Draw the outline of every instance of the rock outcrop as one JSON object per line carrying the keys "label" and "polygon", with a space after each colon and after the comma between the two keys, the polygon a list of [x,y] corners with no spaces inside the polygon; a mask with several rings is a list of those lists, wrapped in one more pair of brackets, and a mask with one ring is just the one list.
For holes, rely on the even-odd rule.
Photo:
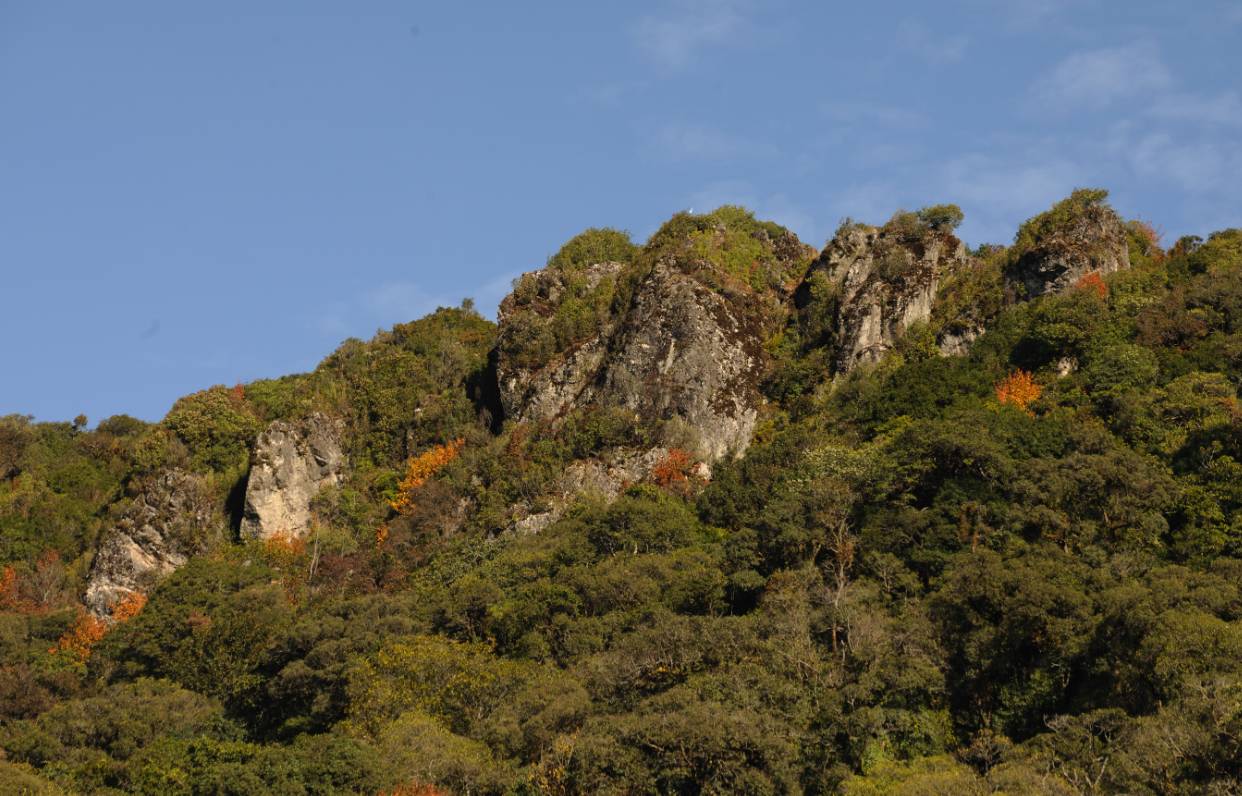
{"label": "rock outcrop", "polygon": [[133,592],[148,592],[155,583],[185,563],[189,557],[205,547],[212,520],[211,502],[202,481],[198,476],[179,470],[170,470],[155,476],[131,503],[115,526],[105,535],[93,561],[87,584],[84,602],[90,611],[99,616],[107,616],[120,601]]}
{"label": "rock outcrop", "polygon": [[[583,497],[592,497],[610,502],[618,497],[627,486],[649,479],[657,465],[668,457],[670,450],[661,446],[644,451],[630,450],[609,451],[599,458],[575,461],[566,468],[552,493],[545,498],[545,505],[539,510],[530,512],[529,507],[518,507],[522,512],[512,523],[510,530],[522,534],[539,532],[560,518],[575,501]],[[702,471],[698,475],[705,480],[710,479],[710,468],[701,464]]]}
{"label": "rock outcrop", "polygon": [[[970,258],[965,245],[950,232],[918,228],[912,233],[853,223],[841,230],[826,247],[812,267],[808,279],[820,278],[827,281],[835,305],[827,310],[834,312],[832,365],[834,373],[843,374],[862,364],[877,362],[894,347],[898,338],[914,323],[929,320],[941,281],[947,275],[969,264]],[[813,308],[809,311],[821,311],[825,308]]]}
{"label": "rock outcrop", "polygon": [[1006,277],[1017,289],[1019,297],[1031,299],[1047,293],[1059,292],[1074,286],[1083,278],[1093,273],[1104,275],[1128,268],[1130,264],[1127,232],[1122,218],[1104,201],[1105,191],[1078,190],[1045,213],[1029,220],[1020,229]]}
{"label": "rock outcrop", "polygon": [[668,265],[659,264],[642,284],[600,377],[601,394],[610,403],[630,408],[647,421],[678,421],[694,434],[698,455],[707,461],[717,461],[731,452],[739,453],[748,446],[762,400],[758,387],[765,368],[764,335],[756,320],[724,295]]}
{"label": "rock outcrop", "polygon": [[[784,324],[792,282],[813,254],[791,233],[732,207],[704,216],[679,215],[654,236],[638,263],[600,263],[568,273],[552,268],[522,276],[513,294],[501,303],[497,368],[498,386],[506,419],[521,421],[555,419],[570,409],[599,405],[629,408],[648,426],[673,428],[694,438],[693,452],[708,463],[746,449],[763,401],[758,388],[768,364],[763,342]],[[545,329],[567,327],[570,318],[589,318],[590,327],[573,335],[548,333]],[[624,300],[616,299],[614,287],[629,280]]]}
{"label": "rock outcrop", "polygon": [[[590,264],[579,273],[570,275],[558,268],[547,268],[523,275],[514,291],[502,301],[498,310],[499,338],[497,349],[497,375],[502,409],[506,418],[521,422],[554,418],[581,399],[592,386],[605,358],[608,339],[615,325],[615,317],[601,312],[598,323],[586,324],[585,335],[557,344],[553,327],[556,323],[556,312],[565,301],[577,299],[571,293],[591,295],[608,291],[625,265],[619,262]],[[549,347],[562,349],[549,352],[538,350]]]}
{"label": "rock outcrop", "polygon": [[257,439],[246,489],[244,511],[240,531],[242,537],[265,539],[275,536],[301,536],[309,530],[311,519],[311,501],[321,488],[340,481],[345,463],[341,440],[343,424],[320,414],[314,414],[299,422],[275,421]]}

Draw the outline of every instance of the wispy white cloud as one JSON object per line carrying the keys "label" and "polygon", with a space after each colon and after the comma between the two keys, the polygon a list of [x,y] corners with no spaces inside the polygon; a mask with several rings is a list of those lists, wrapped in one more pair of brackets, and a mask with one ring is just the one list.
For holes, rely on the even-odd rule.
{"label": "wispy white cloud", "polygon": [[1033,86],[1033,93],[1044,105],[1065,110],[1083,107],[1104,107],[1123,99],[1165,91],[1172,83],[1172,78],[1154,45],[1146,42],[1139,42],[1129,45],[1085,51],[1073,54],[1062,60]]}
{"label": "wispy white cloud", "polygon": [[[1017,2],[998,4],[1011,27],[1019,29],[1027,29],[1042,25],[1071,7],[1085,5],[1087,0],[1022,0]],[[989,2],[988,8],[993,7]]]}
{"label": "wispy white cloud", "polygon": [[1059,156],[1049,153],[1043,159],[1037,156],[1011,157],[972,153],[951,159],[943,165],[941,182],[950,197],[979,206],[986,206],[1005,211],[1038,211],[1071,191],[1082,173],[1081,167]]}
{"label": "wispy white cloud", "polygon": [[646,83],[642,81],[617,81],[590,87],[575,96],[579,99],[600,107],[612,109],[619,108],[632,98],[637,95],[646,87]]}
{"label": "wispy white cloud", "polygon": [[1011,239],[1017,224],[1024,219],[1042,211],[1077,187],[1090,181],[1089,170],[1055,150],[1051,144],[1028,146],[1019,151],[992,153],[968,153],[944,162],[933,179],[945,199],[961,205],[967,216],[960,234],[974,242],[1006,242]]}
{"label": "wispy white cloud", "polygon": [[1242,172],[1242,148],[1216,138],[1190,132],[1152,129],[1149,125],[1123,121],[1113,125],[1107,137],[1107,150],[1138,176],[1175,185],[1188,196],[1231,196],[1235,201],[1242,193],[1242,185],[1238,185],[1234,175]]}
{"label": "wispy white cloud", "polygon": [[368,336],[377,330],[423,317],[441,306],[455,305],[459,303],[430,293],[416,283],[408,281],[389,281],[367,289],[352,296],[346,296],[321,308],[309,321],[309,326],[325,338],[337,340],[350,336]]}
{"label": "wispy white cloud", "polygon": [[521,276],[522,271],[511,271],[499,275],[481,284],[475,291],[472,297],[475,301],[477,310],[486,317],[494,319],[499,303],[512,291],[514,281]]}
{"label": "wispy white cloud", "polygon": [[924,115],[909,108],[898,105],[856,100],[832,100],[824,103],[821,107],[826,118],[839,125],[849,127],[871,127],[880,126],[907,130],[925,127],[929,121]]}
{"label": "wispy white cloud", "polygon": [[916,20],[906,19],[897,26],[896,37],[897,46],[905,51],[933,64],[944,64],[960,61],[964,57],[969,40],[965,34],[946,35],[935,32]]}
{"label": "wispy white cloud", "polygon": [[363,293],[360,300],[360,307],[377,318],[393,322],[404,322],[421,317],[445,303],[442,298],[428,293],[417,283],[404,281],[397,281],[382,284]]}
{"label": "wispy white cloud", "polygon": [[1179,141],[1167,133],[1157,132],[1146,136],[1137,141],[1131,153],[1131,161],[1139,173],[1171,180],[1179,184],[1184,190],[1195,191],[1215,186],[1224,174],[1238,175],[1236,149],[1233,154],[1224,150],[1218,142],[1200,141]]}
{"label": "wispy white cloud", "polygon": [[828,206],[828,221],[834,225],[847,217],[868,223],[880,224],[889,218],[904,202],[908,195],[909,184],[900,184],[893,180],[881,178],[852,183],[834,192],[834,196]]}
{"label": "wispy white cloud", "polygon": [[641,17],[634,26],[633,34],[640,51],[659,66],[666,68],[681,68],[690,64],[705,50],[734,43],[743,35],[750,24],[748,14],[751,3],[747,0],[675,0],[664,12]]}
{"label": "wispy white cloud", "polygon": [[1148,109],[1148,113],[1155,117],[1198,124],[1242,127],[1242,99],[1236,91],[1227,91],[1213,96],[1194,94],[1170,94],[1155,98]]}
{"label": "wispy white cloud", "polygon": [[675,161],[710,160],[723,160],[742,156],[771,155],[771,145],[754,142],[720,129],[702,124],[673,122],[659,127],[652,136],[652,144],[662,157]]}

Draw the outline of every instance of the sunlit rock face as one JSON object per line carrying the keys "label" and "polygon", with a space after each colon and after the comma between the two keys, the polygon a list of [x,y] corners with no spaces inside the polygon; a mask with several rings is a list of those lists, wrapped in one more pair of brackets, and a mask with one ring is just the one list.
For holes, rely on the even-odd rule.
{"label": "sunlit rock face", "polygon": [[340,482],[346,460],[342,447],[342,424],[318,413],[297,422],[275,421],[257,439],[246,489],[244,511],[240,531],[243,538],[267,539],[276,536],[295,537],[303,535],[311,528],[311,501],[321,488]]}
{"label": "sunlit rock face", "polygon": [[943,279],[952,272],[969,264],[970,258],[965,246],[949,231],[924,230],[916,236],[905,237],[881,228],[853,223],[840,231],[828,244],[812,267],[807,281],[820,279],[833,298],[829,306],[814,309],[836,314],[828,323],[832,331],[833,369],[836,374],[847,373],[860,365],[877,362],[894,347],[901,335],[913,324],[930,319],[937,292]]}
{"label": "sunlit rock face", "polygon": [[[789,232],[752,222],[743,233],[724,219],[682,216],[665,226],[671,230],[642,260],[632,263],[599,263],[569,272],[550,267],[524,275],[500,306],[496,374],[505,419],[518,422],[553,421],[573,410],[592,406],[622,408],[633,412],[636,422],[656,430],[675,428],[700,459],[710,462],[746,450],[763,402],[759,387],[770,361],[763,343],[787,321],[791,291],[813,254]],[[572,335],[560,334],[552,346],[550,329],[570,315],[566,302],[597,302],[593,325]],[[737,269],[737,257],[729,261],[730,246],[753,251],[753,269]]]}

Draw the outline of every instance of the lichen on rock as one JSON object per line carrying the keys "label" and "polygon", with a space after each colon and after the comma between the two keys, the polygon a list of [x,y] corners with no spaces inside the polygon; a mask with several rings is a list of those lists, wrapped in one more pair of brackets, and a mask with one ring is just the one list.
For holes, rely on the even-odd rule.
{"label": "lichen on rock", "polygon": [[[606,311],[614,282],[626,264],[612,261],[590,264],[571,273],[554,266],[520,276],[513,292],[502,301],[498,310],[499,332],[496,367],[502,407],[506,418],[523,421],[552,418],[558,416],[588,391],[606,353],[606,343],[616,319]],[[568,316],[582,314],[583,321]]]}

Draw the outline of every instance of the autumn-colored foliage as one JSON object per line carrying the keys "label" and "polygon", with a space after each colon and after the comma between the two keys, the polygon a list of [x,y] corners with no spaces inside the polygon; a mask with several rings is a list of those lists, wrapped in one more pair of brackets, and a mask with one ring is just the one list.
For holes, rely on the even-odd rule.
{"label": "autumn-colored foliage", "polygon": [[85,663],[90,657],[95,646],[107,635],[113,624],[126,622],[141,613],[147,602],[146,594],[131,591],[112,608],[111,623],[85,611],[80,612],[74,625],[63,635],[49,652],[68,656],[78,663]]}
{"label": "autumn-colored foliage", "polygon": [[65,573],[58,551],[46,550],[39,558],[33,570],[23,574],[10,564],[0,570],[0,610],[29,614],[43,613],[61,603],[65,597]]}
{"label": "autumn-colored foliage", "polygon": [[130,592],[112,610],[112,621],[119,623],[127,621],[141,613],[147,602],[147,596],[140,592]]}
{"label": "autumn-colored foliage", "polygon": [[61,636],[56,645],[50,652],[54,654],[65,654],[80,663],[85,663],[89,658],[94,647],[107,634],[108,626],[105,621],[83,610],[79,615],[74,625],[65,634]]}
{"label": "autumn-colored foliage", "polygon": [[1162,233],[1149,222],[1141,220],[1134,220],[1129,222],[1129,226],[1132,231],[1144,244],[1145,253],[1151,255],[1157,260],[1163,258],[1164,254],[1161,244]]}
{"label": "autumn-colored foliage", "polygon": [[1032,374],[1019,368],[1012,373],[995,386],[996,397],[1001,404],[1009,404],[1029,413],[1029,405],[1039,398],[1042,392],[1042,388],[1034,379]]}
{"label": "autumn-colored foliage", "polygon": [[683,493],[688,490],[695,465],[694,459],[689,452],[679,448],[672,448],[664,458],[656,464],[652,471],[652,479],[659,486],[674,492]]}
{"label": "autumn-colored foliage", "polygon": [[436,446],[418,456],[412,457],[407,461],[405,476],[399,484],[397,496],[390,503],[391,508],[399,513],[409,515],[413,509],[413,493],[457,457],[464,444],[464,439],[459,438],[441,445]]}
{"label": "autumn-colored foliage", "polygon": [[375,544],[377,548],[382,547],[387,540],[389,536],[390,529],[388,523],[382,523],[377,528],[375,534]]}
{"label": "autumn-colored foliage", "polygon": [[1108,287],[1098,272],[1093,271],[1085,275],[1078,280],[1075,285],[1076,288],[1093,292],[1102,299],[1107,298],[1109,291]]}
{"label": "autumn-colored foliage", "polygon": [[239,383],[232,388],[232,398],[237,403],[243,402],[245,398],[245,386]]}
{"label": "autumn-colored foliage", "polygon": [[0,573],[0,610],[27,613],[34,609],[33,603],[23,596],[21,592],[19,576],[13,566],[5,566]]}
{"label": "autumn-colored foliage", "polygon": [[295,535],[284,533],[277,533],[264,540],[264,551],[270,559],[282,563],[287,563],[289,559],[300,557],[306,550],[306,539]]}

